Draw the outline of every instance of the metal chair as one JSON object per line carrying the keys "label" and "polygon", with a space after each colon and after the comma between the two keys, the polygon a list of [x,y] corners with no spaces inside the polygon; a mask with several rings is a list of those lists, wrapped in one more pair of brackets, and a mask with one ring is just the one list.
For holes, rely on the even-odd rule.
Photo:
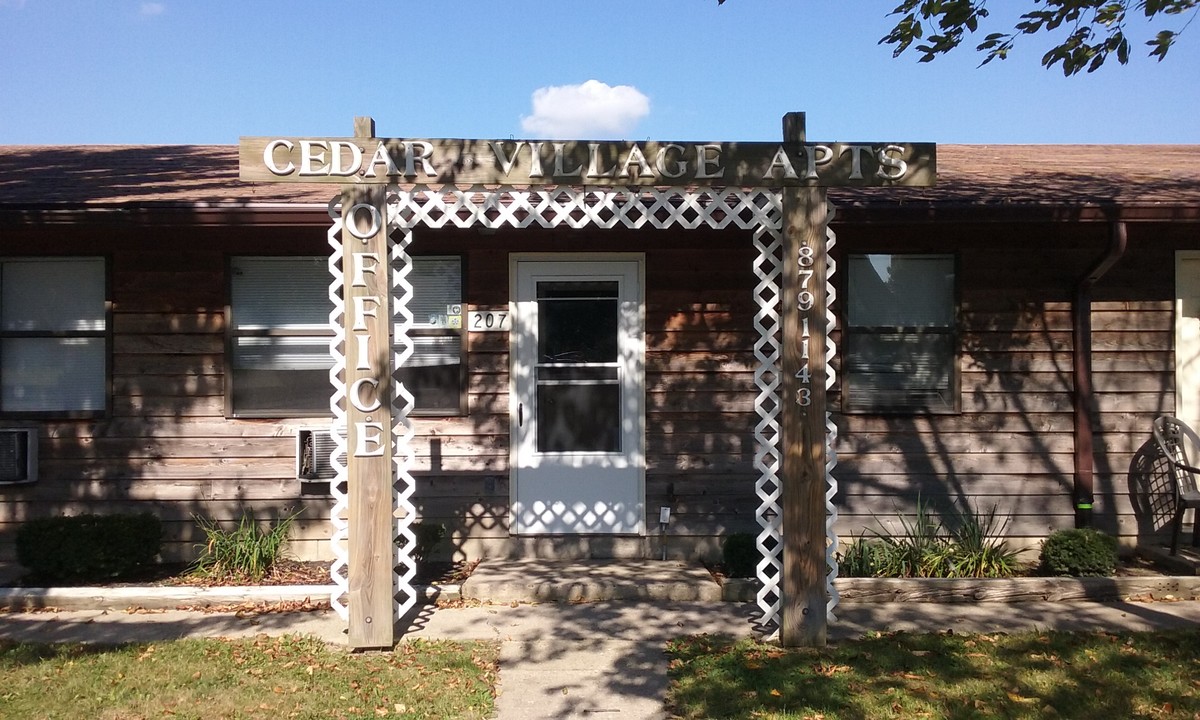
{"label": "metal chair", "polygon": [[1189,508],[1194,509],[1192,546],[1200,546],[1200,491],[1197,484],[1200,468],[1193,465],[1188,452],[1200,457],[1200,436],[1183,422],[1172,416],[1160,416],[1153,421],[1153,435],[1160,452],[1168,461],[1169,471],[1175,492],[1175,510],[1170,555],[1176,554],[1185,511]]}

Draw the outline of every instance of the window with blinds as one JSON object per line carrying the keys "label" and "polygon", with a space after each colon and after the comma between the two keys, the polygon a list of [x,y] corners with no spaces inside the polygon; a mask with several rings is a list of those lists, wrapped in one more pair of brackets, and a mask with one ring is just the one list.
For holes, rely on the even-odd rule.
{"label": "window with blinds", "polygon": [[[227,397],[229,415],[237,417],[299,417],[328,415],[331,392],[329,372],[333,364],[329,351],[331,302],[328,297],[329,273],[325,257],[271,256],[238,256],[230,259],[229,353],[230,369]],[[414,353],[399,377],[415,398],[414,414],[458,414],[464,406],[461,315],[452,313],[461,303],[461,260],[456,257],[416,257],[409,276],[415,292],[409,306],[414,315]]]}
{"label": "window with blinds", "polygon": [[467,400],[465,366],[463,358],[462,324],[463,320],[462,265],[458,256],[417,256],[412,259],[413,269],[408,278],[415,291],[409,303],[414,322],[412,333],[414,352],[397,376],[414,397],[413,415],[450,415],[465,414]]}
{"label": "window with blinds", "polygon": [[107,411],[109,339],[106,265],[103,257],[43,257],[0,259],[0,411],[9,414],[60,414],[74,416],[99,416]]}
{"label": "window with blinds", "polygon": [[957,344],[955,258],[951,255],[919,255],[875,254],[848,256],[843,383],[843,410],[847,412],[957,412],[958,406]]}

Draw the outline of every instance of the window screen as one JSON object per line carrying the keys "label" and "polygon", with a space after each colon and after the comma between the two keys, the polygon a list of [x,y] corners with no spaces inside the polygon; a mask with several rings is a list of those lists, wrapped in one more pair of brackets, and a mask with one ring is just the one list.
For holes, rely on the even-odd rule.
{"label": "window screen", "polygon": [[[329,351],[330,331],[329,273],[325,257],[232,257],[230,261],[230,399],[231,415],[248,417],[327,416],[332,392],[329,374],[333,364]],[[414,257],[409,279],[415,290],[409,306],[414,316],[414,353],[399,376],[415,399],[414,414],[457,414],[462,410],[461,259]]]}
{"label": "window screen", "polygon": [[108,329],[106,296],[107,290],[105,259],[97,257],[67,258],[21,258],[0,261],[0,410],[7,413],[66,413],[102,414],[107,408]]}
{"label": "window screen", "polygon": [[409,303],[414,325],[412,332],[414,352],[397,376],[414,398],[413,415],[439,415],[460,414],[466,412],[465,374],[462,339],[463,301],[461,259],[457,257],[435,257],[419,256],[413,258],[413,268],[408,278],[415,291]]}
{"label": "window screen", "polygon": [[843,407],[848,412],[884,412],[953,411],[957,409],[957,357],[955,263],[953,256],[876,254],[849,256]]}
{"label": "window screen", "polygon": [[251,417],[328,415],[331,390],[329,372],[333,364],[329,349],[329,314],[333,307],[328,297],[330,278],[325,259],[320,257],[233,257],[230,262],[230,375],[229,401],[233,415]]}

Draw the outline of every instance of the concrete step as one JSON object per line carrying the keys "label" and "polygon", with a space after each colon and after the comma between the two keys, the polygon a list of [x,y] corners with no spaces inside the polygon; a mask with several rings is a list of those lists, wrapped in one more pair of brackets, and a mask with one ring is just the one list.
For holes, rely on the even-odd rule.
{"label": "concrete step", "polygon": [[560,561],[532,560],[485,560],[479,564],[461,587],[462,598],[494,602],[585,602],[611,600],[702,601],[722,601],[721,587],[702,565],[672,561],[634,560],[582,560]]}
{"label": "concrete step", "polygon": [[1178,575],[1200,575],[1200,547],[1190,546],[1191,536],[1190,528],[1184,528],[1188,531],[1182,535],[1176,552],[1173,556],[1168,545],[1144,544],[1138,546],[1137,551],[1138,555],[1159,565]]}

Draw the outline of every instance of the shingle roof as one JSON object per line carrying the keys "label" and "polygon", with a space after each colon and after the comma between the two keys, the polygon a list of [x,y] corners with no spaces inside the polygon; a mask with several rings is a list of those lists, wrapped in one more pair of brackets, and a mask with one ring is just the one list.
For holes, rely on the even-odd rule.
{"label": "shingle roof", "polygon": [[[975,208],[980,209],[1117,207],[1173,217],[1200,219],[1200,145],[943,145],[938,147],[939,184],[931,188],[831,188],[830,197],[841,207],[869,209]],[[237,146],[0,146],[0,210],[181,207],[277,204],[325,204],[337,193],[334,185],[254,184],[239,181]]]}

